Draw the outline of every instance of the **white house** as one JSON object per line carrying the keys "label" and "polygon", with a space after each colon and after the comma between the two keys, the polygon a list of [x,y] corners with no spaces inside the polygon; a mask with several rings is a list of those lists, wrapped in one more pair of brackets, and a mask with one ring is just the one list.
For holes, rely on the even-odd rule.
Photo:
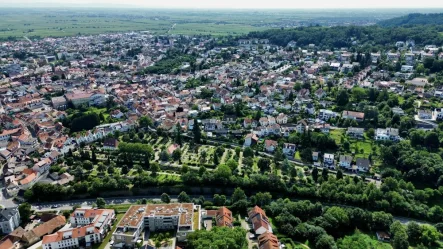
{"label": "white house", "polygon": [[339,166],[347,169],[350,169],[352,164],[352,160],[353,160],[352,156],[346,155],[340,155],[339,164]]}
{"label": "white house", "polygon": [[375,140],[380,141],[385,141],[389,140],[392,141],[396,141],[400,140],[399,131],[398,129],[394,128],[387,128],[385,129],[379,128],[376,130],[375,139]]}
{"label": "white house", "polygon": [[335,168],[334,165],[334,155],[332,154],[326,153],[324,154],[324,158],[323,162],[325,165],[326,166],[331,167],[331,166]]}
{"label": "white house", "polygon": [[284,143],[283,146],[283,150],[282,150],[284,154],[285,154],[292,157],[292,155],[293,157],[296,150],[296,145],[294,144],[288,143]]}
{"label": "white house", "polygon": [[419,118],[422,119],[427,119],[431,120],[432,118],[432,112],[428,110],[419,110],[418,113]]}
{"label": "white house", "polygon": [[0,225],[1,233],[4,234],[8,234],[10,233],[18,227],[19,227],[20,223],[20,215],[17,207],[13,207],[15,208],[4,208],[0,210]]}
{"label": "white house", "polygon": [[288,118],[287,115],[286,115],[282,113],[281,113],[277,116],[276,120],[277,124],[286,124],[288,122]]}
{"label": "white house", "polygon": [[334,118],[338,116],[338,113],[334,112],[330,110],[325,109],[321,109],[320,108],[318,117],[320,120],[327,121],[331,118]]}

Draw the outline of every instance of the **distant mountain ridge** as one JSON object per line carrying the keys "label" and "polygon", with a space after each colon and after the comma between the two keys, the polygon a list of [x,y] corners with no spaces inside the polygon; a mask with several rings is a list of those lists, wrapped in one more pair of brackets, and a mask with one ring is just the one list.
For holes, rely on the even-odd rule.
{"label": "distant mountain ridge", "polygon": [[443,13],[435,13],[425,14],[415,13],[411,13],[411,14],[404,16],[399,17],[381,21],[377,23],[381,26],[390,27],[396,26],[417,25],[442,25],[443,23]]}

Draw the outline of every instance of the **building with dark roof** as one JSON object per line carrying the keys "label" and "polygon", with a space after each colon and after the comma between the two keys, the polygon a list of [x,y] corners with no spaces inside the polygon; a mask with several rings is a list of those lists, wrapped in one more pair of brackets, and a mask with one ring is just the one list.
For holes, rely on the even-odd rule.
{"label": "building with dark roof", "polygon": [[0,211],[0,228],[2,233],[4,234],[8,234],[18,227],[19,227],[20,219],[18,208],[5,208]]}

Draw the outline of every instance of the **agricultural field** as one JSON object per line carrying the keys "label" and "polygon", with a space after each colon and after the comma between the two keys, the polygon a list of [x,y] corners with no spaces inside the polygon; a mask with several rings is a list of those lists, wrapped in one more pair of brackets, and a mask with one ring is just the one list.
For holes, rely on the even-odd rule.
{"label": "agricultural field", "polygon": [[299,10],[195,10],[149,9],[120,9],[114,8],[110,9],[94,8],[67,8],[63,9],[51,8],[16,9],[12,8],[1,8],[0,13],[2,20],[0,24],[0,39],[4,40],[13,39],[23,39],[37,37],[60,37],[80,35],[89,35],[115,32],[148,31],[153,34],[214,35],[212,36],[233,35],[241,35],[249,32],[273,28],[290,27],[313,24],[327,25],[343,23],[375,23],[376,20],[385,19],[402,15],[402,12],[390,11],[382,11],[375,15],[373,12],[363,11],[333,11]]}

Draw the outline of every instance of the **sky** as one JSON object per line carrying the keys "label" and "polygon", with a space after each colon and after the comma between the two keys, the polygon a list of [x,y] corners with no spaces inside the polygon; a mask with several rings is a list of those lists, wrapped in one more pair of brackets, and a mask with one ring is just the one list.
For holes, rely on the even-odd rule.
{"label": "sky", "polygon": [[107,7],[133,7],[156,8],[190,8],[194,9],[199,8],[206,9],[210,8],[235,9],[293,9],[314,8],[318,9],[329,8],[337,9],[344,8],[443,8],[443,1],[439,0],[423,0],[419,1],[411,0],[368,0],[364,1],[358,0],[0,0],[0,6],[5,7],[33,7],[37,6],[42,7]]}

